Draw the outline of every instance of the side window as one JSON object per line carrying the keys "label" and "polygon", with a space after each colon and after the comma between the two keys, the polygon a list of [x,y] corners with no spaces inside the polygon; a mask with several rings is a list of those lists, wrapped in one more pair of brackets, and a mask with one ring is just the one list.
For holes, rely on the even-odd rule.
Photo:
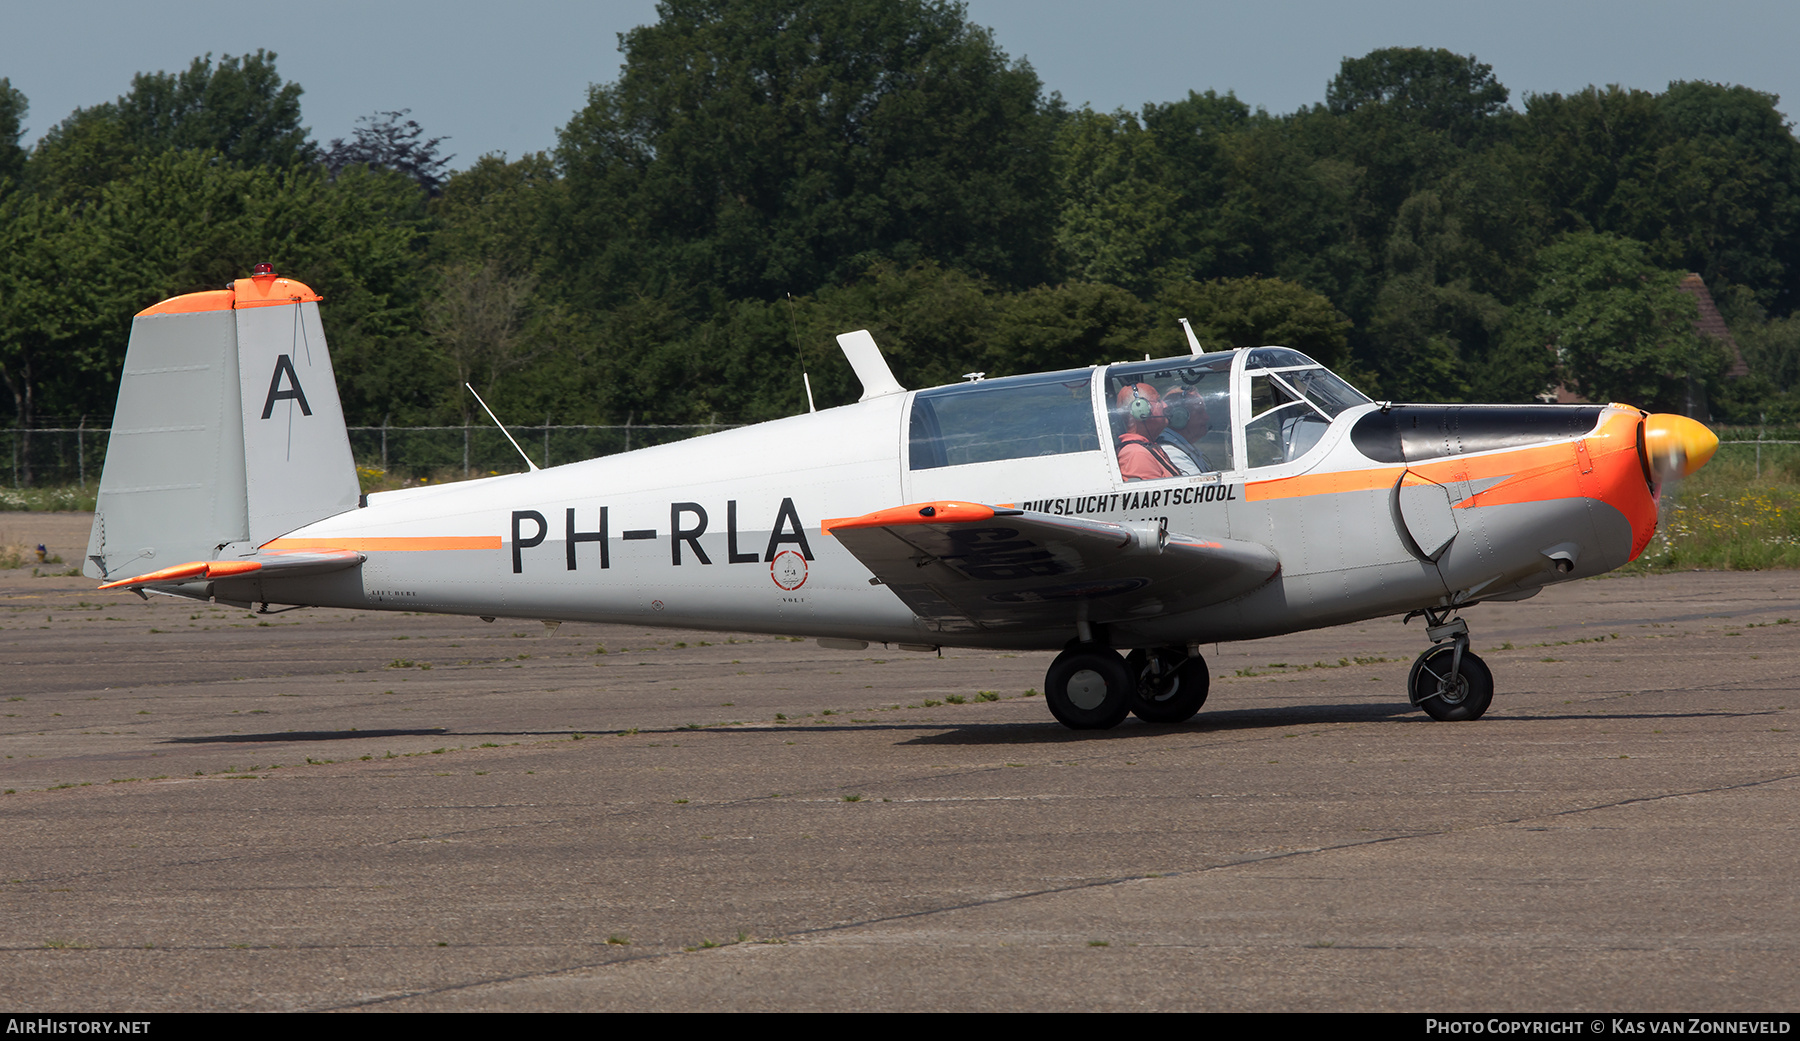
{"label": "side window", "polygon": [[915,396],[909,426],[909,467],[916,471],[954,465],[1099,450],[1100,444],[1090,400],[1091,370],[1072,370],[1056,373],[1002,378],[921,391]]}

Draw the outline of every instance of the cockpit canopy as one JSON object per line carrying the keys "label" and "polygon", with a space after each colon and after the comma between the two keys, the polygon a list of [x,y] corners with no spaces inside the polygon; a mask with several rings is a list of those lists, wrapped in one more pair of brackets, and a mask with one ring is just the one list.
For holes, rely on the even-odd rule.
{"label": "cockpit canopy", "polygon": [[968,463],[1093,451],[1100,447],[1093,420],[1090,386],[1094,372],[1090,368],[1051,373],[999,378],[920,391],[914,400],[910,422],[910,469],[921,470]]}
{"label": "cockpit canopy", "polygon": [[[1142,426],[1152,441],[1175,447],[1166,453],[1183,473],[1203,473],[1269,466],[1298,459],[1317,443],[1332,419],[1347,408],[1370,400],[1306,355],[1284,347],[1261,347],[1238,351],[1111,366],[1106,370],[1106,389],[1111,403],[1115,442],[1129,433],[1131,405],[1141,412],[1148,392],[1140,389],[1121,405],[1120,395],[1131,388],[1155,387],[1163,400],[1163,427],[1155,431],[1156,410]],[[1192,457],[1188,444],[1199,451],[1198,469],[1187,468],[1178,452]],[[1234,423],[1243,423],[1240,460]],[[1241,355],[1241,369],[1233,376]]]}
{"label": "cockpit canopy", "polygon": [[1308,453],[1339,413],[1370,400],[1307,355],[1282,347],[1256,348],[980,381],[920,391],[914,396],[909,427],[909,468],[918,471],[975,463],[1097,452],[1105,443],[1117,454],[1120,473],[1127,481],[1234,471],[1288,463]]}

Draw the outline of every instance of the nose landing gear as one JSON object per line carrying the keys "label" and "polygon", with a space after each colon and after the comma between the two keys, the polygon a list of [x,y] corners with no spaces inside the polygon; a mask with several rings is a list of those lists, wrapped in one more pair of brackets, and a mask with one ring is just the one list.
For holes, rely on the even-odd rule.
{"label": "nose landing gear", "polygon": [[1427,618],[1427,635],[1435,644],[1416,659],[1409,672],[1408,689],[1410,702],[1438,721],[1467,721],[1481,718],[1491,703],[1493,692],[1493,676],[1481,658],[1468,649],[1468,627],[1463,619],[1447,619],[1448,611],[1428,609],[1420,612]]}

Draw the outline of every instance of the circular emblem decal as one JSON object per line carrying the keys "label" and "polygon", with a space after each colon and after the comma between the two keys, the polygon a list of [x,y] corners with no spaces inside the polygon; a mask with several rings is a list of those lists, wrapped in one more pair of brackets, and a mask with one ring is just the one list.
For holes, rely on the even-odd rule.
{"label": "circular emblem decal", "polygon": [[808,566],[805,557],[797,551],[786,550],[776,555],[770,564],[771,575],[775,584],[783,590],[792,591],[802,587],[808,576]]}

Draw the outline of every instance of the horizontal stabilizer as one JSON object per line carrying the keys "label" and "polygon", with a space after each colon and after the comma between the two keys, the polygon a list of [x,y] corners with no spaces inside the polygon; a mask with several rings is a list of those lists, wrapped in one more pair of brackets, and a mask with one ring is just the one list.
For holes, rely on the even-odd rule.
{"label": "horizontal stabilizer", "polygon": [[264,553],[237,559],[188,562],[134,577],[103,584],[101,590],[122,588],[136,590],[151,586],[180,584],[193,581],[254,576],[260,578],[296,577],[329,572],[354,566],[366,559],[363,554],[348,550],[319,550]]}
{"label": "horizontal stabilizer", "polygon": [[1261,544],[1168,533],[1156,522],[1115,523],[959,502],[934,502],[898,507],[858,517],[825,521],[823,526],[936,632],[1074,627],[1077,623],[1142,620],[1194,610],[1237,597],[1265,583],[1280,569],[1277,554]]}

